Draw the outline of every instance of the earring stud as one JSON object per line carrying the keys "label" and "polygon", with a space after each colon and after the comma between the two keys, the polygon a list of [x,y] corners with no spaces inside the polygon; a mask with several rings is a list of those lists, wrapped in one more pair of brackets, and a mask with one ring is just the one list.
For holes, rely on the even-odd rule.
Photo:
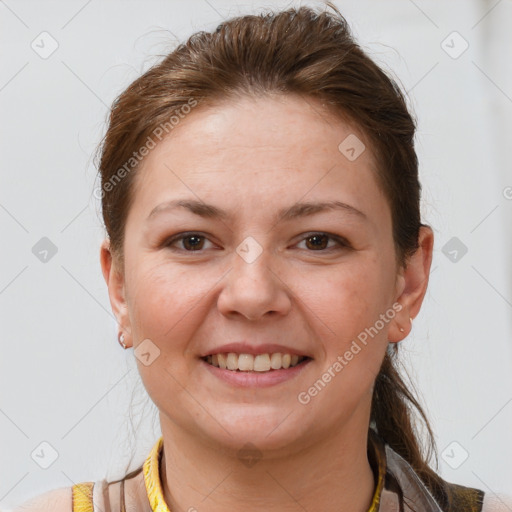
{"label": "earring stud", "polygon": [[125,350],[127,347],[127,345],[125,343],[125,339],[124,334],[120,332],[118,336],[118,340],[119,342]]}
{"label": "earring stud", "polygon": [[[405,332],[405,329],[402,327],[400,327],[399,330],[401,332]],[[413,320],[410,316],[410,323],[412,327],[413,324]]]}

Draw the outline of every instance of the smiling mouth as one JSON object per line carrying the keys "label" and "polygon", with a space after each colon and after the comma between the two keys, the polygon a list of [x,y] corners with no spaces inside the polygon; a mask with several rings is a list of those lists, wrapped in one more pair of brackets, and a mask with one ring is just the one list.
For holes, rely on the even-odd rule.
{"label": "smiling mouth", "polygon": [[255,355],[243,353],[239,354],[231,352],[225,353],[212,354],[201,358],[205,362],[213,366],[233,371],[246,372],[270,372],[274,370],[286,369],[294,367],[312,358],[305,356],[301,356],[283,353],[261,354]]}

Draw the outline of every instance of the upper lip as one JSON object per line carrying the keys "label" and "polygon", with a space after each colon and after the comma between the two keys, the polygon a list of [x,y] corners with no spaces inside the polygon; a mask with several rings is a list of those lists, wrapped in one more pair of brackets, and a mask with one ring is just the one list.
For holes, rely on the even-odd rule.
{"label": "upper lip", "polygon": [[260,354],[285,353],[301,356],[311,357],[308,353],[299,349],[277,344],[266,343],[262,344],[251,344],[247,342],[235,342],[209,349],[201,353],[199,357],[205,357],[209,355],[221,353],[227,353],[231,352],[239,354],[249,354],[256,355]]}

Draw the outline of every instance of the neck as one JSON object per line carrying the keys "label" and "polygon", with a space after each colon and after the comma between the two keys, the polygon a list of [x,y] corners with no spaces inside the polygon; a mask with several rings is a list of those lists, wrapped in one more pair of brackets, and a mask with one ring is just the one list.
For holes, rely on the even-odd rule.
{"label": "neck", "polygon": [[269,512],[278,511],[338,512],[344,510],[367,512],[370,507],[376,484],[367,455],[367,443],[368,427],[347,425],[331,437],[324,437],[308,449],[292,451],[285,456],[268,458],[266,454],[252,465],[242,463],[236,454],[201,443],[196,436],[177,428],[176,424],[161,417],[164,451],[161,467],[161,479],[165,501],[172,512],[185,512],[206,509],[210,512],[241,509],[241,503],[245,512],[265,510]]}

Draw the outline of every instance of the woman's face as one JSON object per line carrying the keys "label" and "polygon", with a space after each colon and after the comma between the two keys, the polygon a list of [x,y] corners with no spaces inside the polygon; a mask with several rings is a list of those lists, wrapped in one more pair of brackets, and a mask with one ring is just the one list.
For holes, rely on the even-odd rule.
{"label": "woman's face", "polygon": [[[287,449],[305,446],[353,429],[367,431],[373,385],[388,344],[388,330],[405,324],[397,301],[405,285],[395,260],[390,209],[374,175],[375,162],[366,139],[356,128],[327,115],[320,103],[291,96],[240,99],[210,108],[196,107],[148,155],[137,178],[134,202],[127,219],[125,246],[125,273],[119,289],[126,308],[117,308],[122,327],[131,333],[127,342],[134,347],[139,371],[149,395],[159,409],[163,430],[178,428],[213,446],[219,443],[237,450],[249,441],[259,449]],[[214,367],[202,358],[207,354],[229,353],[260,354],[256,357],[241,356],[238,364],[255,364],[261,371],[240,371]],[[288,353],[309,358],[292,369],[268,370],[268,361],[277,366],[289,359],[271,354]],[[338,207],[328,208],[300,206],[338,202]],[[185,206],[161,206],[181,200]],[[236,364],[237,359],[229,355],[226,364]]]}

